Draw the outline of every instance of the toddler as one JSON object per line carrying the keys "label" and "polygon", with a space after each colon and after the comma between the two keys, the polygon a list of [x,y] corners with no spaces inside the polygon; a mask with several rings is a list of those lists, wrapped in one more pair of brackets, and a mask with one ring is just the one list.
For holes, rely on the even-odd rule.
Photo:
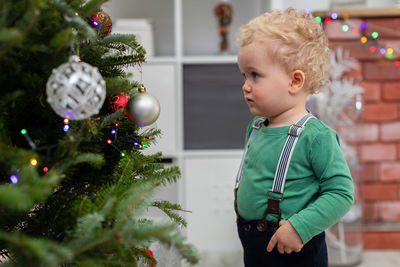
{"label": "toddler", "polygon": [[244,253],[245,267],[280,266],[327,267],[327,253],[324,230],[333,225],[345,215],[353,204],[354,190],[350,172],[340,147],[337,133],[308,112],[306,108],[306,101],[309,94],[318,93],[327,82],[325,76],[329,59],[327,40],[321,25],[311,15],[289,7],[284,13],[274,10],[261,15],[240,28],[239,41],[238,66],[244,78],[243,91],[244,97],[251,113],[256,116],[248,126],[246,139],[247,143],[235,186],[235,208],[237,215],[237,226]]}

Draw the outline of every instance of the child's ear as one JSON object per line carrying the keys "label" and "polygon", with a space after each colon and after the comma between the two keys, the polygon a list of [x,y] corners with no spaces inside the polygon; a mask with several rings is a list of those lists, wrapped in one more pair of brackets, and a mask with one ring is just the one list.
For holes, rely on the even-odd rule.
{"label": "child's ear", "polygon": [[291,77],[292,79],[290,83],[289,93],[291,94],[295,94],[299,92],[300,92],[304,85],[305,79],[305,75],[303,71],[299,70],[295,70],[294,72],[293,70]]}

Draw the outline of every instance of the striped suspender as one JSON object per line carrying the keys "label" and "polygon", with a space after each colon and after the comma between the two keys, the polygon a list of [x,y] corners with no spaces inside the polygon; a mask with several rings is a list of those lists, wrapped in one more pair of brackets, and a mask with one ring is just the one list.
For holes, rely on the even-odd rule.
{"label": "striped suspender", "polygon": [[267,119],[263,118],[260,118],[255,121],[252,127],[253,127],[252,131],[250,135],[246,144],[245,149],[243,154],[238,172],[236,178],[235,189],[237,189],[240,183],[242,175],[244,160],[247,153],[248,147],[252,138],[261,126],[261,124]]}
{"label": "striped suspender", "polygon": [[[288,136],[287,138],[279,159],[276,171],[272,188],[271,192],[283,194],[284,186],[289,165],[290,161],[292,155],[299,136],[308,120],[315,116],[308,114],[301,118],[298,122],[292,125],[291,126],[288,132]],[[235,189],[237,189],[240,183],[242,175],[244,161],[247,151],[249,145],[251,140],[257,131],[265,120],[264,118],[256,120],[253,126],[253,129],[245,147],[238,173],[236,178]]]}

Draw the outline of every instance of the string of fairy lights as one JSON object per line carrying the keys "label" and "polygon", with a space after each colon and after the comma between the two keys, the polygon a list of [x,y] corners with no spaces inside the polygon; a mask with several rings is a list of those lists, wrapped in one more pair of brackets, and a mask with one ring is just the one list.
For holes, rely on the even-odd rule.
{"label": "string of fairy lights", "polygon": [[[104,143],[111,146],[120,153],[121,157],[125,157],[127,155],[114,144],[118,142],[132,144],[134,149],[147,149],[150,145],[149,141],[153,138],[150,136],[141,137],[137,135],[130,135],[123,138],[118,138],[118,130],[119,124],[116,122],[110,131],[111,135],[104,139],[99,138],[97,143]],[[20,133],[25,139],[33,151],[40,151],[47,150],[47,157],[51,156],[50,155],[50,151],[58,145],[53,145],[47,146],[37,147],[29,135],[27,129],[21,129]],[[19,173],[12,173],[10,176],[10,182],[15,185],[19,182],[20,178]],[[64,132],[68,132],[70,130],[69,119],[65,117],[63,128],[62,126]],[[39,162],[38,158],[29,158],[29,164],[34,167],[38,166]],[[49,167],[46,163],[42,163],[41,170],[45,173],[49,172]],[[100,116],[95,119],[100,121]],[[43,161],[47,162],[48,160]]]}
{"label": "string of fairy lights", "polygon": [[[378,31],[374,31],[367,35],[366,31],[370,25],[369,26],[367,22],[363,21],[355,25],[349,21],[350,16],[346,14],[342,14],[343,20],[340,20],[340,16],[339,16],[338,12],[331,12],[329,17],[322,19],[319,15],[314,18],[320,23],[330,24],[333,21],[339,21],[337,20],[343,21],[341,29],[343,32],[355,35],[361,35],[360,40],[361,45],[365,45],[368,46],[370,53],[374,54],[377,53],[387,59],[392,60],[395,58],[395,51],[393,47],[387,47],[379,44],[378,40],[380,35]],[[396,67],[400,67],[400,61],[395,59],[394,63]],[[307,14],[311,13],[309,9],[305,9]]]}

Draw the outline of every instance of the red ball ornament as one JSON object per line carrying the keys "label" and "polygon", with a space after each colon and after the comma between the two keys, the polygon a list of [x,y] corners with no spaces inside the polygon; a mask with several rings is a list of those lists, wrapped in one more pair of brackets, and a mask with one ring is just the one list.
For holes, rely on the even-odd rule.
{"label": "red ball ornament", "polygon": [[130,97],[127,94],[123,93],[118,93],[110,95],[107,98],[107,112],[109,113],[113,113],[121,109],[125,109],[125,108]]}
{"label": "red ball ornament", "polygon": [[103,11],[98,11],[100,12],[97,12],[89,18],[89,25],[93,27],[97,31],[99,36],[103,38],[111,33],[112,29],[112,21],[110,17],[107,13]]}

